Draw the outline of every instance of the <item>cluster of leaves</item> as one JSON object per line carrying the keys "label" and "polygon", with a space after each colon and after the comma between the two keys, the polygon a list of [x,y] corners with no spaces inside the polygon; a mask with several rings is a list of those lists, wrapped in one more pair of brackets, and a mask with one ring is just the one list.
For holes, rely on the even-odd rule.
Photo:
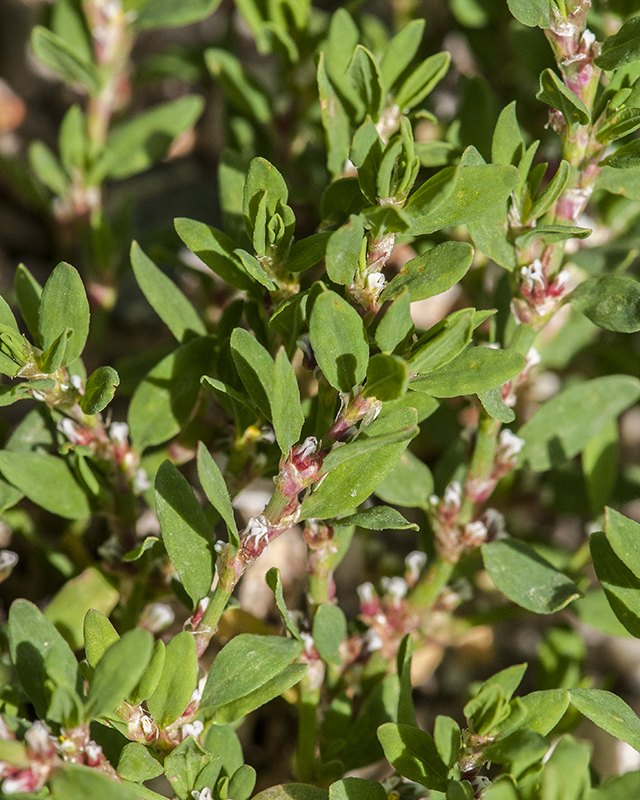
{"label": "cluster of leaves", "polygon": [[[298,710],[295,782],[263,789],[260,800],[333,800],[396,797],[458,800],[605,800],[640,789],[640,771],[602,783],[590,765],[591,745],[570,735],[581,715],[640,752],[640,720],[622,699],[584,676],[577,625],[640,637],[640,525],[612,508],[638,496],[638,471],[624,465],[616,482],[618,417],[640,399],[639,360],[628,335],[640,331],[640,292],[627,255],[640,215],[638,139],[629,138],[640,126],[640,21],[572,0],[509,0],[514,25],[544,29],[558,66],[541,71],[538,94],[561,148],[528,139],[512,102],[496,118],[488,141],[473,142],[463,116],[445,125],[427,106],[446,81],[450,59],[445,51],[422,57],[423,21],[412,20],[392,37],[367,15],[355,19],[343,7],[330,16],[300,1],[236,4],[262,55],[278,66],[297,136],[326,153],[305,172],[323,191],[311,233],[278,166],[262,156],[257,131],[274,123],[274,99],[231,50],[206,47],[202,62],[237,113],[219,171],[224,229],[181,217],[162,260],[200,275],[200,294],[183,291],[136,241],[130,248],[130,267],[142,293],[173,339],[168,346],[131,357],[120,371],[101,365],[87,376],[94,281],[115,281],[114,230],[101,200],[104,184],[149,169],[199,117],[204,101],[191,93],[111,126],[137,31],[203,20],[218,2],[79,5],[56,0],[48,27],[33,30],[32,50],[45,65],[87,97],[64,115],[56,153],[38,141],[29,150],[33,176],[56,197],[52,207],[59,224],[88,222],[91,246],[79,271],[62,261],[41,285],[25,265],[17,269],[13,291],[0,304],[0,405],[28,408],[0,450],[0,514],[9,532],[30,542],[62,580],[43,610],[22,596],[12,603],[2,635],[0,762],[3,795],[79,799],[102,793],[117,800],[162,797],[249,800],[257,782],[235,732],[250,713],[276,698]],[[470,689],[458,716],[437,716],[432,735],[417,725],[410,678],[414,648],[455,644],[478,619],[484,615],[545,617],[538,688],[517,696],[527,664],[510,666]],[[234,588],[271,541],[303,522],[309,587],[304,608],[289,609],[279,569],[267,572],[281,633],[236,607]],[[360,614],[349,620],[338,605],[333,577],[354,536],[417,529],[417,550],[360,587]],[[522,493],[552,496],[552,511],[575,514],[586,532],[573,551],[517,522]],[[262,512],[239,528],[232,499],[259,477],[273,479],[274,491]],[[146,63],[147,74],[193,76],[197,59],[169,51]],[[464,300],[421,328],[414,305],[456,288]],[[185,629],[156,637],[167,598],[181,610]],[[384,758],[396,772],[382,782],[344,775]],[[83,550],[53,546],[40,529],[51,517]],[[453,2],[455,16],[482,28],[484,3]],[[558,388],[548,400],[537,390],[541,370],[556,370]],[[112,421],[120,386],[130,393],[125,422]],[[314,102],[305,100],[304,68],[318,80]],[[613,28],[608,13],[623,25],[600,45],[592,32]],[[150,508],[159,521],[153,536],[141,533]],[[5,551],[0,576],[8,577],[14,557]],[[535,159],[541,146],[556,168]],[[13,161],[2,158],[9,174],[21,173]]]}

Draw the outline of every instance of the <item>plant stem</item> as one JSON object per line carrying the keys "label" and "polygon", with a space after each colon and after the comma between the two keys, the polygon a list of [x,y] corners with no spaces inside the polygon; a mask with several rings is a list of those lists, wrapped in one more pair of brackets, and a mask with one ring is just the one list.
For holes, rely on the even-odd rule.
{"label": "plant stem", "polygon": [[316,745],[317,709],[320,698],[320,687],[316,686],[315,676],[305,675],[300,684],[300,701],[298,743],[296,757],[296,770],[298,779],[302,782],[311,783],[316,779],[316,758],[315,753]]}

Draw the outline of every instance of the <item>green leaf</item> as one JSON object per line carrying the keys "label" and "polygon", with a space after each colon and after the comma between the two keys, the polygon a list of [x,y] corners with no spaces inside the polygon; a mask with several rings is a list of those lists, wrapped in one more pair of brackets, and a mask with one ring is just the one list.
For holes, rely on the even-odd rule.
{"label": "green leaf", "polygon": [[479,692],[465,706],[463,711],[468,720],[470,730],[474,733],[481,736],[494,735],[497,728],[505,720],[509,713],[508,703],[499,684],[491,684],[483,686]]}
{"label": "green leaf", "polygon": [[386,723],[378,729],[378,737],[382,745],[386,757],[400,774],[430,789],[445,791],[447,786],[448,769],[439,755],[433,738],[426,732],[414,726],[390,723]]}
{"label": "green leaf", "polygon": [[198,477],[208,499],[226,523],[230,545],[236,549],[240,547],[240,541],[230,497],[223,475],[211,455],[202,442],[199,442],[198,447],[197,463]]}
{"label": "green leaf", "polygon": [[598,579],[602,585],[610,605],[617,618],[633,636],[640,638],[640,580],[616,553],[603,532],[594,532],[590,538],[590,548],[594,566]]}
{"label": "green leaf", "polygon": [[178,434],[191,415],[199,394],[201,377],[209,372],[214,353],[213,339],[209,337],[198,337],[179,347],[152,368],[135,390],[128,411],[128,422],[134,447],[138,452],[151,445],[160,444]]}
{"label": "green leaf", "polygon": [[145,171],[164,156],[175,138],[196,123],[204,108],[204,99],[198,95],[187,95],[176,100],[159,104],[129,120],[114,126],[87,179],[90,184],[98,184],[108,177],[120,179]]}
{"label": "green leaf", "polygon": [[610,605],[604,589],[600,588],[587,592],[584,596],[573,603],[572,610],[583,623],[609,636],[631,637],[630,632],[624,627],[615,614]]}
{"label": "green leaf", "polygon": [[266,418],[272,420],[271,397],[273,391],[275,367],[274,360],[263,346],[247,331],[241,328],[234,328],[230,340],[232,357],[239,375],[249,395]]}
{"label": "green leaf", "polygon": [[525,147],[516,114],[516,103],[514,101],[503,109],[498,118],[494,131],[492,142],[492,152],[491,159],[493,163],[518,166],[523,155]]}
{"label": "green leaf", "polygon": [[92,415],[101,412],[109,403],[115,394],[116,389],[120,382],[120,379],[115,369],[107,366],[103,366],[96,369],[91,375],[86,382],[84,395],[79,399],[79,406],[85,414]]}
{"label": "green leaf", "polygon": [[317,297],[312,310],[309,325],[309,336],[314,355],[325,377],[332,386],[340,391],[349,392],[354,386],[362,383],[365,378],[369,356],[369,347],[361,318],[357,311],[338,295],[331,291],[325,291]]}
{"label": "green leaf", "polygon": [[193,494],[188,482],[171,462],[166,459],[158,470],[155,481],[156,509],[162,532],[164,545],[185,589],[195,604],[207,595],[212,585],[216,555],[214,549],[214,536],[201,507]]}
{"label": "green leaf", "polygon": [[330,472],[344,465],[351,460],[400,442],[407,442],[416,436],[418,431],[414,425],[406,428],[375,436],[360,437],[356,440],[334,448],[324,460],[323,465],[323,471]]}
{"label": "green leaf", "polygon": [[250,398],[241,394],[231,386],[208,376],[204,375],[201,380],[202,385],[208,387],[213,391],[222,407],[233,419],[237,430],[244,431],[255,421],[258,413],[253,405],[250,405]]}
{"label": "green leaf", "polygon": [[640,330],[640,283],[631,277],[618,275],[606,275],[601,277],[589,279],[578,285],[571,295],[571,301],[574,307],[595,324],[608,330],[630,333]]}
{"label": "green leaf", "polygon": [[436,397],[454,397],[483,392],[500,385],[517,375],[525,368],[525,358],[514,351],[504,350],[496,350],[484,347],[470,347],[447,364],[432,372],[411,379],[410,388],[427,393]]}
{"label": "green leaf", "polygon": [[163,766],[154,758],[146,747],[138,742],[130,742],[125,745],[120,754],[117,767],[117,772],[122,778],[136,782],[141,782],[146,781],[163,774]]}
{"label": "green leaf", "polygon": [[551,732],[562,718],[569,707],[570,697],[568,690],[560,688],[533,692],[519,699],[527,713],[523,726],[545,736]]}
{"label": "green leaf", "polygon": [[607,508],[605,512],[605,530],[608,542],[617,555],[636,576],[640,578],[640,523],[628,518],[611,508]]}
{"label": "green leaf", "polygon": [[213,712],[213,718],[216,724],[227,723],[233,723],[291,689],[295,685],[305,676],[309,665],[305,663],[294,663],[286,667],[274,677],[262,684],[252,692],[225,705],[217,707]]}
{"label": "green leaf", "polygon": [[606,779],[597,789],[593,789],[589,796],[589,800],[620,800],[624,798],[628,800],[632,800],[640,791],[640,771],[632,771],[616,777]]}
{"label": "green leaf", "polygon": [[282,616],[284,624],[287,629],[294,639],[302,641],[299,629],[295,621],[288,611],[285,603],[282,582],[280,572],[276,567],[272,567],[267,572],[265,578],[267,584],[274,594],[276,604]]}
{"label": "green leaf", "polygon": [[570,171],[570,166],[567,161],[562,160],[556,173],[552,179],[541,194],[535,198],[527,215],[527,219],[537,219],[547,212],[563,191],[566,186],[569,179]]}
{"label": "green leaf", "polygon": [[210,16],[220,4],[220,0],[184,0],[177,5],[171,0],[148,0],[142,7],[134,22],[135,27],[144,30],[162,27],[179,27],[203,20]]}
{"label": "green leaf", "polygon": [[518,172],[515,167],[507,165],[479,164],[474,166],[464,165],[456,169],[446,168],[438,173],[410,196],[403,209],[411,223],[411,233],[415,235],[432,233],[443,228],[472,222],[485,216],[497,208],[502,210],[508,198],[518,182]]}
{"label": "green leaf", "polygon": [[85,170],[85,164],[89,146],[85,116],[79,105],[75,104],[69,108],[62,121],[59,134],[59,148],[61,161],[67,173],[72,174],[74,169],[82,174]]}
{"label": "green leaf", "polygon": [[329,788],[329,796],[330,800],[387,800],[388,795],[386,790],[379,782],[356,777],[348,777],[332,784]]}
{"label": "green leaf", "polygon": [[640,166],[640,140],[634,140],[617,148],[614,153],[606,157],[603,161],[599,162],[599,166],[607,166],[616,169],[625,169],[634,168]]}
{"label": "green leaf", "polygon": [[529,247],[537,238],[544,244],[551,244],[573,238],[585,239],[592,234],[591,229],[574,226],[550,224],[552,225],[540,225],[532,228],[517,237],[517,243],[520,248]]}
{"label": "green leaf", "polygon": [[590,121],[589,111],[579,97],[575,95],[551,69],[545,69],[540,76],[540,89],[536,97],[562,113],[568,126],[579,125],[588,125]]}
{"label": "green leaf", "polygon": [[[11,658],[22,687],[34,706],[37,715],[42,719],[47,718],[51,692],[50,679],[56,686],[64,686],[73,691],[80,692],[82,684],[77,662],[68,644],[54,626],[39,610],[35,605],[24,599],[18,599],[12,603],[8,616],[9,639]],[[57,714],[50,718],[57,722],[63,721]]]}
{"label": "green leaf", "polygon": [[263,195],[266,195],[266,217],[268,221],[288,199],[288,189],[282,176],[275,166],[265,159],[257,156],[251,161],[244,185],[243,202],[243,214],[248,235],[253,238],[256,224]]}
{"label": "green leaf", "polygon": [[39,313],[42,288],[38,282],[29,271],[24,264],[20,264],[17,269],[15,274],[14,283],[17,300],[20,312],[35,343],[40,344],[39,333],[40,328],[39,323]]}
{"label": "green leaf", "polygon": [[473,249],[469,244],[462,242],[445,242],[408,261],[384,289],[380,298],[381,302],[393,299],[406,287],[410,290],[411,303],[443,293],[460,281],[468,271],[473,260]]}
{"label": "green leaf", "polygon": [[339,665],[343,662],[339,651],[340,645],[347,636],[347,622],[344,613],[338,606],[329,604],[321,604],[317,609],[313,619],[312,633],[315,646],[322,660],[331,664]]}
{"label": "green leaf", "polygon": [[363,396],[368,397],[374,397],[382,401],[390,401],[402,396],[406,393],[409,377],[409,372],[407,363],[397,356],[385,354],[376,354],[369,360]]}
{"label": "green leaf", "polygon": [[533,27],[550,28],[550,10],[548,0],[507,0],[510,11],[517,20],[526,26]]}
{"label": "green leaf", "polygon": [[355,525],[368,530],[403,530],[410,529],[419,530],[418,525],[409,522],[395,509],[385,506],[375,506],[365,510],[340,519],[339,521],[340,525]]}
{"label": "green leaf", "polygon": [[229,797],[233,797],[236,800],[249,800],[255,786],[256,780],[256,772],[250,765],[244,764],[233,774],[229,783]]}
{"label": "green leaf", "polygon": [[273,636],[264,636],[249,634],[240,634],[232,639],[218,654],[209,673],[200,705],[201,710],[213,710],[222,709],[246,698],[282,673],[302,651],[302,644],[296,640]]}
{"label": "green leaf", "polygon": [[435,720],[434,731],[434,741],[438,752],[445,765],[450,769],[457,761],[459,756],[461,744],[461,731],[457,722],[448,716],[438,715]]}
{"label": "green leaf", "polygon": [[347,223],[331,234],[327,244],[326,253],[326,268],[327,274],[332,281],[340,285],[348,285],[352,284],[359,266],[363,250],[364,236],[365,238],[363,223],[359,216],[352,214]]}
{"label": "green leaf", "polygon": [[342,175],[349,153],[351,138],[349,119],[342,103],[327,74],[325,53],[321,52],[319,56],[317,78],[322,120],[327,146],[327,167],[334,181]]}
{"label": "green leaf", "polygon": [[[393,468],[406,448],[409,440],[415,432],[416,411],[409,408],[398,408],[379,418],[365,429],[355,444],[379,437],[390,435],[393,440],[383,447],[367,450],[331,469],[312,495],[304,500],[301,509],[301,519],[313,517],[323,519],[337,516],[356,507],[371,495],[384,478]],[[335,451],[335,463],[341,451],[353,445],[346,445]]]}
{"label": "green leaf", "polygon": [[305,419],[301,404],[297,378],[284,349],[282,347],[276,356],[273,374],[273,385],[271,393],[272,420],[277,441],[282,453],[285,457],[293,445],[298,442]]}
{"label": "green leaf", "polygon": [[325,256],[329,240],[332,235],[330,231],[323,231],[295,242],[292,246],[286,264],[287,271],[297,273],[304,271],[318,264]]}
{"label": "green leaf", "polygon": [[51,344],[47,350],[37,359],[40,363],[41,371],[46,374],[52,374],[60,367],[64,359],[67,342],[72,333],[69,328],[65,328]]}
{"label": "green leaf", "polygon": [[75,764],[65,763],[61,768],[55,771],[49,785],[52,800],[83,800],[101,797],[111,800],[140,800],[139,787],[116,781],[94,768]]}
{"label": "green leaf", "polygon": [[563,463],[581,452],[592,438],[608,423],[636,401],[640,396],[640,381],[630,376],[620,375],[610,375],[580,383],[564,390],[543,405],[526,424],[519,429],[518,434],[526,442],[518,457],[521,464],[528,462],[535,471],[544,471]]}
{"label": "green leaf", "polygon": [[180,717],[187,707],[198,681],[198,661],[195,637],[191,632],[183,631],[170,639],[166,646],[163,669],[159,682],[154,692],[146,701],[148,709],[162,730]]}
{"label": "green leaf", "polygon": [[80,650],[84,645],[84,634],[85,618],[90,609],[108,616],[115,607],[119,599],[119,593],[112,580],[108,579],[101,571],[94,567],[88,567],[79,575],[67,581],[55,595],[44,611],[48,620],[52,622],[69,643],[73,650]]}
{"label": "green leaf", "polygon": [[63,261],[55,267],[45,284],[42,293],[39,312],[39,331],[43,350],[48,349],[59,336],[68,328],[73,331],[67,341],[63,365],[68,365],[81,355],[88,335],[90,314],[88,301],[82,280],[77,270]]}
{"label": "green leaf", "polygon": [[601,53],[593,62],[600,68],[606,71],[612,71],[640,59],[640,17],[636,16],[625,22],[622,26],[613,36],[609,36],[603,43]]}
{"label": "green leaf", "polygon": [[54,514],[70,519],[84,519],[92,515],[88,498],[63,459],[46,454],[33,452],[11,452],[3,449],[0,453],[0,471],[7,481],[24,493],[33,502]]}
{"label": "green leaf", "polygon": [[556,569],[530,546],[523,542],[510,538],[497,540],[481,546],[485,566],[492,580],[500,591],[517,604],[538,614],[548,614],[564,608],[572,600],[580,596],[580,589],[565,575]]}
{"label": "green leaf", "polygon": [[462,353],[469,343],[474,329],[474,309],[463,309],[450,315],[427,331],[417,342],[408,363],[412,373],[416,375],[423,373],[431,373],[449,363]]}
{"label": "green leaf", "polygon": [[351,80],[356,92],[364,104],[364,115],[369,115],[374,122],[378,121],[385,97],[378,63],[370,51],[361,45],[357,45],[347,72],[347,76]]}
{"label": "green leaf", "polygon": [[219,83],[224,93],[239,111],[263,124],[270,122],[272,115],[268,96],[265,90],[255,78],[243,68],[242,63],[238,58],[222,48],[209,48],[204,51],[205,62],[211,74]]}
{"label": "green leaf", "polygon": [[640,128],[640,109],[636,108],[623,108],[598,127],[596,134],[596,139],[600,142],[604,144],[626,136]]}
{"label": "green leaf", "polygon": [[34,55],[65,82],[75,87],[79,83],[92,95],[97,95],[101,88],[97,69],[95,65],[85,60],[80,56],[56,34],[40,26],[36,26],[33,30],[31,36],[31,45]]}
{"label": "green leaf", "polygon": [[424,98],[433,91],[435,87],[444,77],[448,70],[451,58],[449,53],[445,51],[430,56],[412,70],[396,90],[395,103],[403,113],[419,105]]}
{"label": "green leaf", "polygon": [[91,680],[86,709],[86,719],[90,720],[109,712],[113,712],[125,698],[129,696],[146,670],[153,649],[153,637],[148,631],[141,629],[127,631],[120,639],[109,646],[96,665]]}
{"label": "green leaf", "polygon": [[383,317],[377,326],[375,332],[376,345],[384,352],[390,353],[408,340],[415,329],[411,315],[411,297],[410,290],[404,287],[387,308]]}
{"label": "green leaf", "polygon": [[178,234],[187,247],[217,275],[230,285],[250,294],[254,289],[254,281],[247,273],[240,260],[233,252],[235,247],[233,240],[223,232],[198,221],[185,218],[177,218],[174,223]]}
{"label": "green leaf", "polygon": [[87,661],[91,667],[95,667],[102,656],[109,646],[119,640],[119,636],[114,627],[105,615],[97,610],[90,608],[85,615],[83,629],[83,634],[85,653]]}
{"label": "green leaf", "polygon": [[614,490],[618,475],[618,425],[616,420],[611,420],[599,433],[588,442],[582,454],[582,468],[593,518],[598,518],[602,513]]}
{"label": "green leaf", "polygon": [[640,719],[621,698],[610,692],[597,689],[571,689],[570,694],[571,705],[602,729],[606,731],[616,738],[627,743],[636,750],[640,752]]}
{"label": "green leaf", "polygon": [[273,786],[261,792],[252,799],[255,800],[329,800],[329,795],[327,790],[319,788],[315,786],[304,784],[291,783],[287,784]]}
{"label": "green leaf", "polygon": [[425,25],[425,19],[414,19],[402,28],[390,41],[380,62],[380,68],[383,84],[388,91],[392,90],[396,82],[403,74],[417,53],[422,39]]}
{"label": "green leaf", "polygon": [[515,413],[512,408],[506,406],[502,399],[502,393],[499,387],[494,388],[478,394],[479,399],[486,412],[492,417],[504,423],[511,423],[515,418]]}
{"label": "green leaf", "polygon": [[47,145],[40,141],[33,141],[30,146],[28,153],[30,166],[38,179],[57,196],[64,196],[70,191],[70,179],[56,157]]}
{"label": "green leaf", "polygon": [[163,641],[159,639],[154,643],[152,654],[147,667],[142,677],[129,698],[130,705],[138,705],[145,701],[154,694],[158,686],[164,670],[165,659],[166,655],[166,648]]}
{"label": "green leaf", "polygon": [[434,490],[434,482],[430,471],[426,464],[414,455],[408,449],[400,458],[393,470],[387,475],[375,489],[375,494],[385,502],[404,507],[418,507],[426,509],[429,505],[429,499]]}
{"label": "green leaf", "polygon": [[164,274],[134,241],[131,247],[131,262],[136,279],[146,298],[150,304],[179,342],[183,342],[188,334],[193,333],[200,335],[206,335],[207,331],[202,321],[189,300],[178,288],[173,281]]}

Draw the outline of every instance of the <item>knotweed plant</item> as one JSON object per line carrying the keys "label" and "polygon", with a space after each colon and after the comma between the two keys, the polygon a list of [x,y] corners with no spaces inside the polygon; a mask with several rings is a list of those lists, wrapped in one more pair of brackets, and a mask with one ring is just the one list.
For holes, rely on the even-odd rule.
{"label": "knotweed plant", "polygon": [[[608,800],[640,794],[640,770],[605,781],[591,762],[593,745],[574,730],[583,717],[640,753],[640,720],[609,679],[585,667],[585,632],[640,638],[640,525],[620,510],[640,495],[638,470],[619,447],[618,419],[640,400],[640,290],[633,274],[640,223],[640,18],[640,3],[551,0],[390,4],[382,20],[364,3],[330,13],[303,0],[172,3],[56,0],[31,36],[31,52],[72,97],[55,142],[32,141],[28,154],[0,152],[3,182],[49,225],[63,261],[45,271],[20,264],[0,303],[0,405],[8,407],[0,453],[1,575],[7,606],[0,637],[0,792],[6,797],[214,800]],[[126,180],[162,173],[194,144],[198,135],[217,140],[219,211],[203,205],[200,218],[175,218],[175,231],[148,228],[130,245],[137,199],[125,199]],[[463,645],[492,631],[537,636],[532,665],[502,661],[493,675],[468,672],[458,702],[438,697],[440,660],[454,672]],[[250,764],[253,713],[287,720],[276,786]],[[263,577],[273,604],[262,616],[243,607],[243,591],[272,546],[282,557]],[[131,336],[124,355],[111,345],[133,296],[152,338]],[[155,29],[189,26],[181,44],[135,58]],[[286,537],[304,548],[303,592],[292,592]],[[522,87],[487,66],[491,42],[510,46],[506,63]],[[241,497],[268,485],[266,502],[243,518]],[[573,520],[573,537],[555,535],[561,515]],[[174,93],[154,106],[151,85]],[[461,44],[474,69],[463,75]],[[339,580],[344,567],[359,585]],[[428,681],[431,705],[418,689]],[[116,352],[118,370],[102,356]]]}

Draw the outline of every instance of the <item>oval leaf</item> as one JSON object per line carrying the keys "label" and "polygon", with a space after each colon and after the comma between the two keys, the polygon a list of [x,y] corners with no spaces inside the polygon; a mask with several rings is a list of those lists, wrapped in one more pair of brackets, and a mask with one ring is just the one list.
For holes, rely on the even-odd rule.
{"label": "oval leaf", "polygon": [[454,397],[484,392],[502,384],[517,375],[525,368],[525,358],[514,351],[492,349],[484,347],[470,347],[444,366],[426,375],[421,375],[411,380],[410,385],[412,389],[425,392],[436,397]]}
{"label": "oval leaf", "polygon": [[577,286],[571,295],[571,301],[574,307],[595,324],[608,330],[629,333],[640,330],[640,283],[631,277],[615,275],[607,275],[602,277],[587,280]]}

